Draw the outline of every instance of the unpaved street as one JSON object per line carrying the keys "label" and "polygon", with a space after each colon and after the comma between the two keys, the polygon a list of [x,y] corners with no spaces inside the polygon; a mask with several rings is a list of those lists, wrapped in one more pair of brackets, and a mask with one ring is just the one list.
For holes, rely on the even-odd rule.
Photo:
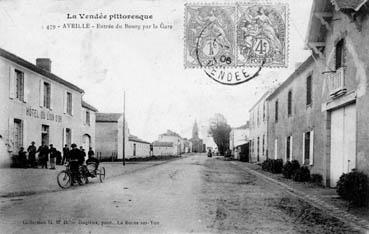
{"label": "unpaved street", "polygon": [[0,207],[1,233],[341,233],[354,232],[351,228],[338,220],[298,199],[284,192],[282,188],[256,177],[242,168],[242,163],[236,165],[221,158],[208,158],[203,155],[195,155],[172,161],[129,174],[106,180],[102,185],[94,180],[91,184],[62,191],[29,196],[1,199]]}

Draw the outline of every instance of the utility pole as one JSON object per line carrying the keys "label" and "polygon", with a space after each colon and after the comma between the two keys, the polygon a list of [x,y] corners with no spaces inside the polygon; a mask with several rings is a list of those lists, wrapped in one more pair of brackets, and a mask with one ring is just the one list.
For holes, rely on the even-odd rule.
{"label": "utility pole", "polygon": [[125,120],[126,122],[125,117],[125,92],[124,90],[123,105],[123,146],[122,144],[123,151],[123,155],[122,153],[123,159],[123,166],[125,166],[125,136],[126,138],[125,133]]}

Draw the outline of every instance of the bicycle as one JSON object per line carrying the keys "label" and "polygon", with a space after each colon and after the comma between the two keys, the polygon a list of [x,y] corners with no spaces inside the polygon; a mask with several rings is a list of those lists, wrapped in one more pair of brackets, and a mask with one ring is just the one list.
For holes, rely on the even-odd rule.
{"label": "bicycle", "polygon": [[64,189],[68,188],[74,184],[74,180],[77,180],[80,186],[81,185],[89,183],[87,173],[82,169],[84,168],[80,166],[79,169],[78,178],[73,178],[74,176],[72,171],[70,167],[70,162],[67,162],[65,165],[66,169],[58,173],[57,178],[57,182],[60,187]]}

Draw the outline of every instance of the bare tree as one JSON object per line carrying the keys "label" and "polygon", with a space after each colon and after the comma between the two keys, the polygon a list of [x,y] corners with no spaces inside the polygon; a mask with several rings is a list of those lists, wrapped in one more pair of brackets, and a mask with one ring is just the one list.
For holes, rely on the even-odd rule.
{"label": "bare tree", "polygon": [[230,124],[229,126],[226,119],[222,114],[218,113],[210,120],[210,124],[209,133],[213,138],[218,148],[219,153],[223,155],[229,147],[229,141],[231,129]]}

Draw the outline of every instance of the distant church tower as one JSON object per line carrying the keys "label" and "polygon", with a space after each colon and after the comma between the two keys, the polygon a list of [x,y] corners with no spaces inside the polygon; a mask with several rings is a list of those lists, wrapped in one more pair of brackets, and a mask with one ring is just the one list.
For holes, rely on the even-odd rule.
{"label": "distant church tower", "polygon": [[192,134],[192,138],[194,139],[198,139],[199,138],[198,127],[196,119],[193,126]]}
{"label": "distant church tower", "polygon": [[192,152],[195,152],[200,153],[205,151],[203,143],[203,140],[199,138],[199,131],[197,121],[195,120],[192,131],[192,139],[191,137],[190,142],[192,142]]}

